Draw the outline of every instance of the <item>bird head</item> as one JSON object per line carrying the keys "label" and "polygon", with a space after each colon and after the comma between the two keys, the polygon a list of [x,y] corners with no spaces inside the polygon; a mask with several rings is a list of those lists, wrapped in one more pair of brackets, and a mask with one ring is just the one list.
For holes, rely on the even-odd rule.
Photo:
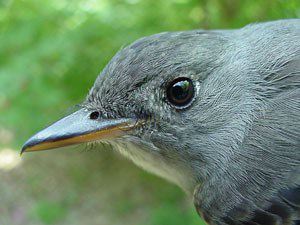
{"label": "bird head", "polygon": [[239,104],[230,104],[230,102],[241,98],[243,93],[241,88],[235,92],[230,91],[226,92],[226,75],[229,71],[222,71],[223,59],[226,52],[227,39],[218,32],[198,31],[189,32],[172,32],[158,34],[140,39],[117,53],[103,70],[96,80],[86,99],[81,105],[81,109],[74,113],[62,119],[38,133],[26,142],[23,148],[25,152],[57,148],[67,145],[93,141],[108,142],[123,154],[127,156],[139,165],[178,184],[186,190],[191,191],[199,179],[203,179],[206,171],[202,169],[201,174],[193,172],[206,167],[207,159],[211,157],[208,151],[218,151],[212,145],[216,142],[223,142],[215,135],[221,130],[225,130],[232,113],[238,108]]}
{"label": "bird head", "polygon": [[[118,52],[101,72],[79,110],[49,126],[32,137],[24,144],[22,152],[36,151],[56,148],[75,144],[91,142],[107,142],[115,149],[141,167],[175,183],[195,198],[195,204],[212,217],[218,218],[247,198],[251,198],[250,204],[270,198],[271,194],[286,182],[282,177],[291,177],[288,172],[299,167],[298,142],[290,141],[296,138],[299,127],[293,125],[297,120],[299,107],[290,107],[297,97],[296,86],[291,85],[296,76],[299,66],[299,58],[295,59],[299,55],[298,36],[291,33],[298,28],[298,21],[278,22],[248,26],[240,30],[168,32],[154,35],[140,39]],[[260,197],[254,193],[270,190]],[[274,183],[272,187],[265,187],[268,182]],[[286,90],[291,90],[291,94],[286,94]],[[284,71],[292,71],[285,75]],[[280,106],[280,110],[273,109]],[[285,168],[290,165],[289,171]]]}

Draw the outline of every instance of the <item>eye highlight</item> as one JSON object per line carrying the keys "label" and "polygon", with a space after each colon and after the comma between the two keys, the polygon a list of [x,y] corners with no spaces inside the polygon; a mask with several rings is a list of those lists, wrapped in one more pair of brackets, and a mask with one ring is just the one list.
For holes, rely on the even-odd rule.
{"label": "eye highlight", "polygon": [[181,108],[183,108],[189,105],[189,104],[192,100],[194,96],[194,86],[192,80],[188,78],[183,77],[179,77],[168,84],[166,91],[166,95],[169,102],[176,107]]}

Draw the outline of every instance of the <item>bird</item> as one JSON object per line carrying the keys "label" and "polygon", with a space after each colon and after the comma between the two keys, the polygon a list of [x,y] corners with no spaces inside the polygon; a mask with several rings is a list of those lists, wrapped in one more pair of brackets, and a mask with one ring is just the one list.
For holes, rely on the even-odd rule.
{"label": "bird", "polygon": [[118,51],[101,72],[78,110],[61,119],[34,135],[23,145],[21,153],[52,149],[83,143],[109,143],[113,149],[128,158],[138,166],[179,186],[190,196],[199,215],[210,225],[300,225],[300,19],[282,19],[282,20],[253,23],[237,29],[175,31],[156,34],[141,38]]}

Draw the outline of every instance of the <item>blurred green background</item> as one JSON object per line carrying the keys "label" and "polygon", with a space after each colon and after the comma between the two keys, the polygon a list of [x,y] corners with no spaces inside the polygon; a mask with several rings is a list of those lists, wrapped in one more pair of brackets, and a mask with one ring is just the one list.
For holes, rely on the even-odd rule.
{"label": "blurred green background", "polygon": [[62,150],[29,154],[19,157],[18,153],[23,142],[32,134],[51,122],[73,110],[73,106],[83,100],[97,75],[114,54],[120,49],[140,37],[164,31],[186,30],[190,29],[239,28],[249,23],[284,18],[300,17],[300,0],[268,0],[262,1],[246,0],[242,1],[234,0],[125,0],[72,0],[0,0],[0,221],[0,225],[41,225],[45,224],[100,225],[191,225],[202,224],[194,210],[192,204],[178,188],[137,168],[129,162],[111,151],[103,149],[87,150],[80,146]]}

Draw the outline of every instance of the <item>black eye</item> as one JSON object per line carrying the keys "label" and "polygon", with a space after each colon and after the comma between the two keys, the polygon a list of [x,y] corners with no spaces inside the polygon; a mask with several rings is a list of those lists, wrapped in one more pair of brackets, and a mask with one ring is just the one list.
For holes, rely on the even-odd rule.
{"label": "black eye", "polygon": [[90,114],[90,118],[91,120],[95,120],[99,118],[99,112],[97,111],[95,111]]}
{"label": "black eye", "polygon": [[166,91],[168,101],[172,104],[177,107],[183,107],[188,105],[192,100],[194,96],[194,87],[191,79],[183,77],[181,77],[172,81],[167,87],[167,93]]}

